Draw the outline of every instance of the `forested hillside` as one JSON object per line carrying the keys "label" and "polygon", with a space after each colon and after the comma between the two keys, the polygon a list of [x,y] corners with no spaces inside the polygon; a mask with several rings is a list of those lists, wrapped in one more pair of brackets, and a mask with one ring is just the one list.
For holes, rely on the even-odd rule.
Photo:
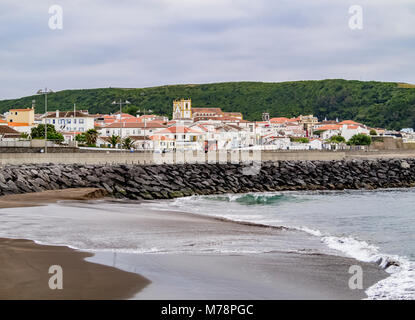
{"label": "forested hillside", "polygon": [[[118,107],[110,103],[115,100],[127,99],[132,103],[128,107],[124,107],[123,111],[135,114],[138,109],[151,109],[155,113],[171,116],[172,106],[172,100],[178,98],[192,98],[193,107],[219,107],[226,111],[241,111],[247,120],[260,120],[262,112],[269,112],[272,117],[279,116],[296,116],[300,114],[313,114],[320,119],[351,119],[376,127],[384,127],[392,129],[400,129],[406,127],[415,127],[415,89],[414,85],[380,82],[366,82],[334,79],[336,80],[302,81],[275,83],[249,82],[236,82],[190,85],[175,85],[135,89],[108,88],[59,91],[48,96],[48,110],[70,110],[75,102],[78,109],[87,109],[92,113],[108,113],[117,111]],[[4,112],[11,108],[17,108],[30,107],[32,100],[36,99],[36,112],[41,114],[44,110],[44,96],[29,96],[18,99],[0,101],[0,112]]]}

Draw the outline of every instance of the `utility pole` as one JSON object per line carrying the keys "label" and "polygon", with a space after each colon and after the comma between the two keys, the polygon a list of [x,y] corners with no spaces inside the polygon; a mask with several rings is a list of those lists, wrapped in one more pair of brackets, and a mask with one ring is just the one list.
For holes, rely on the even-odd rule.
{"label": "utility pole", "polygon": [[119,102],[118,102],[114,100],[112,103],[112,105],[114,105],[119,104],[120,108],[120,139],[122,139],[122,130],[123,126],[122,121],[122,105],[124,104],[128,105],[126,104],[132,104],[127,100],[126,100],[123,102],[120,98]]}
{"label": "utility pole", "polygon": [[[75,122],[76,114],[76,105],[74,102],[74,108],[73,121]],[[73,143],[75,144],[76,131],[76,127],[74,126],[73,127],[74,130],[72,131],[74,132],[73,139],[74,142]],[[73,126],[75,123],[72,123]]]}
{"label": "utility pole", "polygon": [[[144,109],[142,111],[144,114],[144,125],[145,123],[144,130],[144,139],[146,135],[146,112],[152,113],[153,111],[149,109],[148,110]],[[141,112],[140,108],[137,112],[137,114],[141,113]]]}

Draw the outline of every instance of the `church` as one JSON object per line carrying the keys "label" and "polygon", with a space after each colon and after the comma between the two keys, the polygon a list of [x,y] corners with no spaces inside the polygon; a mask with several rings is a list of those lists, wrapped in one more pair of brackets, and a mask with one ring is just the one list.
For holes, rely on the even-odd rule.
{"label": "church", "polygon": [[191,120],[196,121],[214,119],[218,120],[228,118],[233,118],[243,120],[243,115],[239,112],[224,112],[219,108],[210,107],[208,108],[192,108],[192,104],[191,99],[182,99],[178,100],[173,100],[173,120]]}
{"label": "church", "polygon": [[173,103],[173,120],[185,120],[192,119],[192,114],[191,99],[182,99],[178,100],[174,100]]}

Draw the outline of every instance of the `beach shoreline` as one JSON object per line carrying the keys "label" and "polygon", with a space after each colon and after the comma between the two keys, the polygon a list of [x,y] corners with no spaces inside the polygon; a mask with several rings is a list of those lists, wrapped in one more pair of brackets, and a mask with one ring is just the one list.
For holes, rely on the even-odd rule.
{"label": "beach shoreline", "polygon": [[105,189],[99,188],[69,188],[67,189],[49,190],[41,192],[33,192],[27,193],[6,195],[0,196],[0,208],[31,207],[50,204],[59,201],[76,201],[100,199],[110,196]]}
{"label": "beach shoreline", "polygon": [[[130,298],[149,284],[149,280],[135,273],[130,273],[111,267],[85,261],[86,258],[93,256],[93,253],[71,249],[65,246],[42,245],[27,239],[18,239],[0,238],[0,299],[24,299],[35,300],[50,299],[54,300],[67,299],[126,299]],[[11,208],[40,206],[61,201],[81,201],[97,199],[101,199],[109,195],[105,190],[97,188],[75,188],[73,189],[54,190],[35,193],[8,195],[0,197],[0,209]],[[62,267],[64,279],[64,289],[50,289],[48,283],[51,276],[48,272],[51,265],[58,265]]]}
{"label": "beach shoreline", "polygon": [[[64,246],[40,245],[28,240],[2,239],[0,243],[2,255],[0,255],[0,273],[5,277],[0,292],[0,298],[7,299],[203,299],[361,299],[366,297],[365,289],[382,279],[388,277],[387,273],[375,264],[362,262],[341,256],[278,251],[261,254],[191,254],[169,254],[117,253],[115,261],[112,252],[99,252],[92,249],[87,252],[71,249]],[[174,242],[192,248],[198,241],[203,242],[213,238],[227,242],[246,237],[264,237],[278,241],[283,245],[289,241],[286,235],[292,231],[252,224],[247,224],[204,216],[179,212],[150,210],[137,205],[134,209],[135,219],[134,231],[145,241],[154,241],[158,239],[165,243]],[[66,294],[51,290],[46,286],[51,275],[47,272],[50,265],[68,262],[71,270],[89,285],[82,286],[78,279],[71,280],[66,277]],[[98,199],[106,195],[92,196],[95,190],[85,189],[56,191],[51,201],[70,200],[52,206],[59,205],[61,210],[69,209],[81,203],[77,200]],[[47,204],[48,195],[26,194],[0,197],[0,203],[11,205],[20,202],[14,208],[25,206]],[[363,290],[351,290],[347,284],[351,276],[348,272],[350,265],[360,265],[365,273]],[[32,280],[33,288],[29,290],[24,286],[31,281],[19,276],[28,273],[34,278],[42,270],[41,282],[45,290],[40,293]],[[114,283],[120,285],[119,291],[110,289],[112,296],[103,296],[103,286],[113,287],[113,279],[122,279]],[[11,257],[15,257],[7,263],[2,263]],[[107,204],[117,205],[112,200]],[[42,199],[37,204],[35,199]],[[295,237],[301,233],[297,231]]]}

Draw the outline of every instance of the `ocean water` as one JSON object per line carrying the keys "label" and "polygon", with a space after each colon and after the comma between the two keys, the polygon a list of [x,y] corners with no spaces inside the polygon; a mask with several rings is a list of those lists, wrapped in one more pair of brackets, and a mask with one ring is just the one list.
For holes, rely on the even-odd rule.
{"label": "ocean water", "polygon": [[377,263],[392,275],[377,283],[366,291],[370,299],[415,299],[415,189],[396,189],[391,190],[357,191],[300,192],[260,193],[232,195],[204,196],[197,196],[177,199],[167,203],[147,203],[146,205],[153,208],[183,211],[199,214],[216,216],[238,221],[246,221],[275,226],[283,226],[303,231],[320,239],[323,244],[339,253],[361,261]]}
{"label": "ocean water", "polygon": [[[366,291],[369,299],[415,299],[415,189],[397,189],[396,190],[262,193],[186,197],[173,200],[144,202],[114,202],[100,201],[82,202],[65,202],[30,208],[0,209],[0,237],[21,238],[31,239],[44,244],[64,245],[83,250],[154,254],[266,254],[274,251],[334,254],[351,257],[361,261],[378,263],[390,273],[389,277],[375,284]],[[272,226],[283,226],[289,228],[276,233],[259,236],[250,233],[202,232],[180,228],[180,221],[170,221],[171,229],[157,229],[157,225],[165,223],[166,215],[161,215],[147,231],[143,224],[143,216],[154,217],[159,211],[176,211]]]}

